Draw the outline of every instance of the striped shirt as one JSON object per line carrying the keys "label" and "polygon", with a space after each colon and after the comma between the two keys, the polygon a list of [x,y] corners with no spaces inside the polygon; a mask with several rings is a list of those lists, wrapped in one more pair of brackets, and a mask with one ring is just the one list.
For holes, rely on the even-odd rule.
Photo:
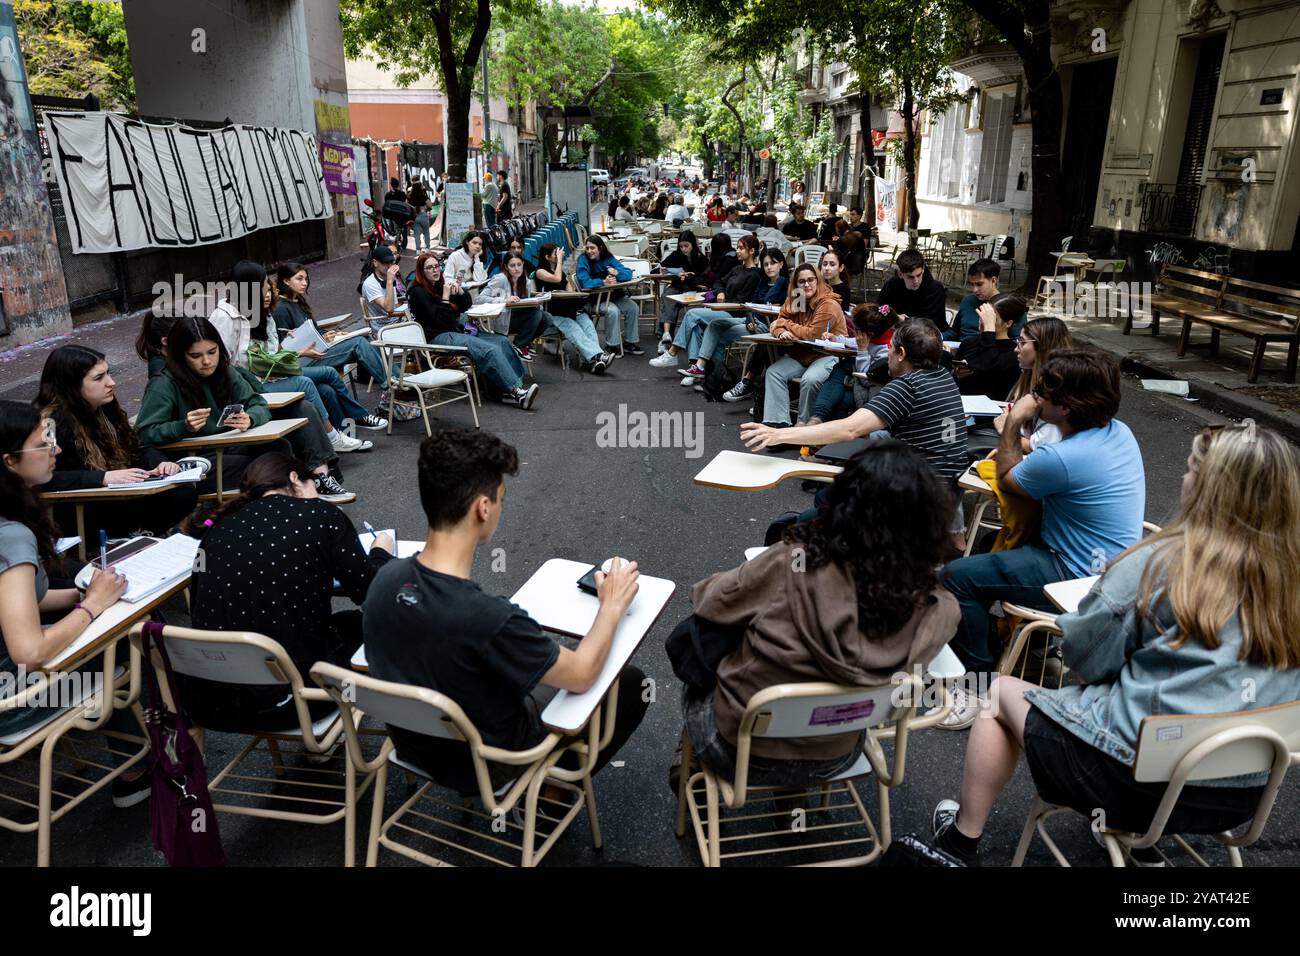
{"label": "striped shirt", "polygon": [[936,473],[945,480],[953,481],[965,470],[967,463],[967,438],[965,418],[961,395],[951,373],[941,368],[914,370],[892,380],[872,397],[866,407],[885,423],[892,436],[913,446],[924,455]]}

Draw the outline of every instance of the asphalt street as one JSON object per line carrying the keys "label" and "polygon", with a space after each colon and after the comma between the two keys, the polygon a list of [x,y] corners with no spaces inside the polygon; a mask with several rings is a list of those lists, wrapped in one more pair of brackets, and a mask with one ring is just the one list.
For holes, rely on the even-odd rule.
{"label": "asphalt street", "polygon": [[[663,651],[664,638],[689,611],[688,591],[693,582],[742,562],[744,548],[761,544],[768,521],[785,510],[805,508],[811,498],[793,482],[762,493],[737,493],[694,486],[692,476],[720,450],[743,448],[737,432],[748,406],[709,404],[667,372],[649,367],[644,358],[623,358],[602,378],[562,369],[549,355],[534,363],[541,396],[532,412],[490,403],[480,411],[481,424],[518,448],[522,464],[519,476],[508,482],[504,517],[492,547],[502,549],[504,563],[480,552],[473,575],[489,591],[510,596],[542,563],[553,556],[595,563],[613,554],[636,559],[644,573],[671,579],[677,584],[671,602],[633,660],[654,680],[654,698],[642,727],[595,783],[606,847],[597,854],[587,838],[585,811],[545,861],[548,866],[620,862],[660,866],[699,865],[693,841],[673,837],[674,801],[665,776],[681,729],[679,688]],[[346,458],[346,484],[360,499],[344,510],[359,527],[364,519],[403,538],[423,537],[424,526],[416,489],[415,460],[424,429],[417,420],[395,426],[393,436],[374,435],[375,451]],[[1189,442],[1210,416],[1182,399],[1145,392],[1127,377],[1120,416],[1141,441],[1146,469],[1146,518],[1162,524],[1174,513]],[[120,812],[102,795],[70,814],[54,828],[53,860],[67,865],[147,865],[161,862],[150,847],[147,804]],[[320,827],[223,816],[220,830],[233,865],[340,865],[343,824]],[[892,797],[894,833],[929,833],[930,812],[938,799],[956,795],[967,734],[932,730],[912,737],[905,781]],[[598,415],[630,411],[681,413],[702,424],[698,449],[597,446]],[[143,387],[142,363],[129,351],[136,323],[123,318],[82,329],[64,340],[90,343],[108,353],[127,408],[134,411]],[[1245,852],[1248,865],[1300,864],[1300,778],[1292,775],[1260,843]],[[988,865],[1010,862],[1033,792],[1024,763],[992,814],[984,844]],[[356,308],[356,257],[312,267],[312,295],[320,316]],[[44,350],[35,348],[0,356],[0,398],[32,398]],[[1078,865],[1103,865],[1106,856],[1090,839],[1085,818],[1059,818],[1053,829]],[[5,832],[0,837],[0,863],[23,866],[34,861],[34,837]],[[208,769],[221,765],[241,744],[236,736],[209,735]],[[468,409],[461,403],[440,410],[443,421],[470,424]],[[387,797],[391,808],[407,791],[400,777],[392,779]],[[1029,862],[1050,863],[1046,849],[1036,841]],[[365,799],[359,830],[363,839],[370,802]],[[183,605],[168,609],[173,620],[183,621]],[[385,853],[380,863],[395,864],[399,858]]]}

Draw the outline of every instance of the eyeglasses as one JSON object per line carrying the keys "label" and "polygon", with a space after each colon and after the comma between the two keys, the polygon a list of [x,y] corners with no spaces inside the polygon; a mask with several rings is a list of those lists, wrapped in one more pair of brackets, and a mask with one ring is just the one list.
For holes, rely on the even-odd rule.
{"label": "eyeglasses", "polygon": [[1029,337],[1021,335],[1016,341],[1016,346],[1021,347],[1036,344],[1035,340]]}
{"label": "eyeglasses", "polygon": [[802,285],[816,285],[817,281],[816,277],[810,276],[804,277],[797,280],[797,284]]}
{"label": "eyeglasses", "polygon": [[58,447],[56,439],[56,427],[54,419],[43,419],[41,423],[43,432],[42,437],[42,442],[33,448],[23,448],[7,453],[14,456],[32,452],[54,453]]}

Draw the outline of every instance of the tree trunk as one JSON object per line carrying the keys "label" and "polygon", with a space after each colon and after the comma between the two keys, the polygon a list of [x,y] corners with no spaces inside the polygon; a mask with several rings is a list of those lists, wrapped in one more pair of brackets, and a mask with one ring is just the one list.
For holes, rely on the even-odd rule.
{"label": "tree trunk", "polygon": [[907,223],[909,231],[918,228],[919,218],[919,209],[916,197],[916,140],[914,120],[915,110],[913,88],[910,79],[905,77],[903,82],[904,92],[902,115],[905,127],[905,167],[907,198]]}
{"label": "tree trunk", "polygon": [[[458,59],[458,52],[452,35],[450,4],[443,0],[426,0],[438,47],[439,69],[447,102],[448,141],[446,145],[447,163],[447,182],[466,182],[468,151],[470,103],[474,73],[479,64],[481,52],[491,24],[490,0],[477,0],[475,25],[467,43],[462,59]],[[484,138],[490,133],[485,127]]]}
{"label": "tree trunk", "polygon": [[874,163],[875,151],[872,139],[871,118],[871,108],[872,96],[864,91],[861,95],[860,134],[862,138],[862,150],[864,177],[863,196],[864,217],[870,225],[872,236],[877,235]]}
{"label": "tree trunk", "polygon": [[448,95],[447,108],[447,126],[448,130],[447,157],[447,182],[466,182],[469,132],[470,97],[466,95],[455,99]]}

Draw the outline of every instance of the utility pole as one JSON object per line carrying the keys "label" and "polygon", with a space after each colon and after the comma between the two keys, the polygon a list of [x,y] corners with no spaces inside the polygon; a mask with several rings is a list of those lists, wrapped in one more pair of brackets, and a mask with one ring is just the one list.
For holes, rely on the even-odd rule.
{"label": "utility pole", "polygon": [[[485,148],[481,151],[483,155],[484,171],[489,172],[486,144],[491,140],[490,129],[490,105],[488,81],[488,43],[484,42],[482,52],[482,98],[483,120],[483,132],[482,141]],[[482,189],[481,181],[477,188]]]}

